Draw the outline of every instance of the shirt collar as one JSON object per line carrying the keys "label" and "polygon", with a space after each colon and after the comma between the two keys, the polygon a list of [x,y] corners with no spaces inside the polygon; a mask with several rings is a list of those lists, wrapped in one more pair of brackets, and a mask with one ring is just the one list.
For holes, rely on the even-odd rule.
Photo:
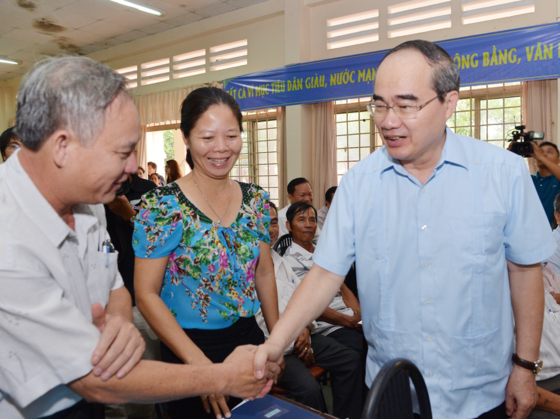
{"label": "shirt collar", "polygon": [[[313,255],[313,253],[311,253],[296,243],[292,241],[292,244],[290,245],[292,252],[292,253],[297,251],[297,252],[301,254],[309,260],[310,259],[312,259]],[[315,245],[312,246],[315,248]]]}
{"label": "shirt collar", "polygon": [[[66,239],[69,234],[75,234],[72,230],[64,221],[39,191],[19,161],[19,149],[5,164],[7,165],[5,175],[8,187],[11,193],[21,210],[52,243],[57,247]],[[83,205],[79,205],[73,208],[73,213],[81,213],[85,215],[89,215],[90,221],[84,218],[82,228],[89,229],[97,220]],[[76,223],[82,224],[81,216],[79,222],[76,218]]]}
{"label": "shirt collar", "polygon": [[[449,127],[446,127],[446,138],[440,158],[435,168],[436,171],[442,168],[445,162],[446,163],[462,167],[468,170],[468,160],[463,146],[458,136],[449,129]],[[381,167],[381,173],[382,173],[391,168],[403,175],[408,176],[408,172],[403,168],[400,161],[391,157],[384,146],[382,150],[385,157],[383,160]]]}

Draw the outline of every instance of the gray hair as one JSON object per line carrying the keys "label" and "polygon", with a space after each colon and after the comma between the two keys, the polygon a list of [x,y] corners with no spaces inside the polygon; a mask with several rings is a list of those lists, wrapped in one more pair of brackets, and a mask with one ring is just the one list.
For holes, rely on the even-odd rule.
{"label": "gray hair", "polygon": [[383,59],[382,62],[390,55],[401,50],[410,49],[416,50],[424,56],[433,68],[431,86],[436,92],[440,101],[444,101],[445,94],[451,91],[459,91],[460,87],[460,79],[459,68],[453,60],[445,50],[439,46],[431,42],[423,40],[411,40],[403,43],[390,50]]}
{"label": "gray hair", "polygon": [[34,65],[26,75],[19,89],[17,98],[16,131],[25,147],[34,150],[39,149],[45,140],[58,129],[64,128],[70,130],[85,145],[90,145],[105,126],[105,111],[117,95],[126,93],[126,78],[107,67],[89,58],[74,56],[47,57]]}

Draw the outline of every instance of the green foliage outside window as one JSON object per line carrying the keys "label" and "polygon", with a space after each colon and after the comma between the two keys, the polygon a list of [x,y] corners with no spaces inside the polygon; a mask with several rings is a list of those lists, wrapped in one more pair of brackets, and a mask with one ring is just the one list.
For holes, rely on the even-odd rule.
{"label": "green foliage outside window", "polygon": [[166,161],[174,158],[174,135],[172,130],[171,130],[164,131],[163,137],[164,139],[164,151],[166,155]]}

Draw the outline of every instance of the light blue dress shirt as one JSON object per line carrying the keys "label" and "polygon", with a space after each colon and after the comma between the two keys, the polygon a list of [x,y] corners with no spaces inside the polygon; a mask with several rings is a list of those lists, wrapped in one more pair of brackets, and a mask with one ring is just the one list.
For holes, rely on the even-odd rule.
{"label": "light blue dress shirt", "polygon": [[554,252],[557,245],[523,159],[510,152],[478,140],[455,134],[447,128],[447,137],[440,160],[428,181],[423,185],[403,168],[399,161],[391,159],[384,146],[359,163],[342,178],[314,255],[314,263],[338,275],[345,275],[355,260],[364,331],[369,346],[366,383],[370,385],[381,367],[391,359],[402,357],[409,359],[418,366],[427,384],[435,419],[474,418],[504,402],[507,381],[512,369],[513,319],[506,258],[518,264],[533,264],[543,261]]}

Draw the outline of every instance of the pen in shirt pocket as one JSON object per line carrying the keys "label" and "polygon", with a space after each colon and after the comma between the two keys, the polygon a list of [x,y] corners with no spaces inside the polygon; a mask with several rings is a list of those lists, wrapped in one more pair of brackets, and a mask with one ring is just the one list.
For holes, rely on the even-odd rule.
{"label": "pen in shirt pocket", "polygon": [[[110,241],[111,240],[105,240],[102,244],[102,253],[105,253],[109,255],[111,253],[115,253],[115,251],[114,247]],[[109,256],[107,256],[106,261],[106,266],[104,267],[108,268],[109,266]]]}
{"label": "pen in shirt pocket", "polygon": [[553,317],[556,323],[557,321],[558,323],[558,319],[556,313],[554,312],[550,309],[548,310],[549,312]]}

